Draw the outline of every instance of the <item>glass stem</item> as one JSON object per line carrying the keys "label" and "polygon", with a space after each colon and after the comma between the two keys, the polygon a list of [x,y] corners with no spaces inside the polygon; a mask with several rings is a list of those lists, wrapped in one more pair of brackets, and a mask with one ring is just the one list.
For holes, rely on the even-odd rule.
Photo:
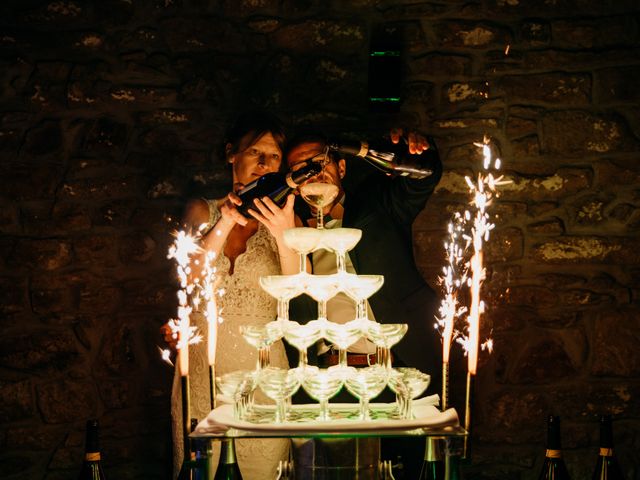
{"label": "glass stem", "polygon": [[348,366],[347,361],[347,350],[345,349],[339,349],[339,365],[342,367],[346,367]]}
{"label": "glass stem", "polygon": [[275,421],[276,423],[280,423],[284,421],[286,416],[285,403],[284,399],[278,399],[276,403]]}
{"label": "glass stem", "polygon": [[320,413],[319,420],[322,421],[328,421],[329,419],[328,406],[328,399],[322,399],[324,400],[320,400],[319,405],[320,403]]}
{"label": "glass stem", "polygon": [[361,300],[357,302],[357,306],[356,317],[357,318],[361,319],[366,318],[366,300]]}
{"label": "glass stem", "polygon": [[299,271],[302,273],[308,273],[307,270],[307,268],[306,255],[301,253],[300,255],[299,253]]}
{"label": "glass stem", "polygon": [[360,416],[362,420],[367,421],[371,420],[371,418],[369,410],[369,401],[368,397],[362,395],[361,400],[361,412]]}
{"label": "glass stem", "polygon": [[307,350],[305,349],[299,349],[299,363],[297,367],[302,368],[306,367],[308,362],[307,357]]}
{"label": "glass stem", "polygon": [[336,256],[337,272],[339,273],[343,273],[346,271],[346,267],[345,254],[344,252],[339,252]]}
{"label": "glass stem", "polygon": [[326,313],[326,301],[322,301],[318,302],[318,318],[321,319],[325,319],[327,318]]}
{"label": "glass stem", "polygon": [[324,220],[323,209],[319,207],[316,210],[316,223],[317,229],[324,229],[323,218]]}

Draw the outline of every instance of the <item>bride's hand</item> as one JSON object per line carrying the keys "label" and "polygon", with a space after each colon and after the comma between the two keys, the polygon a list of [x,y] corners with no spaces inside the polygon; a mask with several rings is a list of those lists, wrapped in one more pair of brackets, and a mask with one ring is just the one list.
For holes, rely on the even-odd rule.
{"label": "bride's hand", "polygon": [[254,200],[254,206],[247,212],[267,227],[270,233],[277,239],[282,238],[284,230],[295,227],[295,223],[293,210],[295,198],[293,194],[289,194],[286,201],[285,205],[281,208],[268,197],[264,197]]}
{"label": "bride's hand", "polygon": [[226,225],[232,227],[235,223],[245,226],[249,220],[239,212],[237,207],[242,204],[242,200],[233,192],[230,192],[223,200],[222,204],[220,206],[221,219]]}

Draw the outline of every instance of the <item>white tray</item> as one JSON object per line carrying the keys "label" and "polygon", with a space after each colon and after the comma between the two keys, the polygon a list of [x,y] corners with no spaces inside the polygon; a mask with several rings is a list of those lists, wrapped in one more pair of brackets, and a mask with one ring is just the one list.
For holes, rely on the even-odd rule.
{"label": "white tray", "polygon": [[459,425],[457,412],[452,408],[442,412],[433,405],[419,403],[413,406],[414,419],[402,419],[394,418],[395,403],[371,403],[370,407],[373,419],[369,421],[363,421],[352,417],[357,417],[358,404],[330,404],[330,414],[333,418],[329,421],[319,421],[314,419],[319,412],[319,404],[292,405],[291,412],[298,421],[288,421],[278,424],[273,423],[274,407],[266,405],[258,406],[255,421],[238,420],[234,418],[232,405],[223,405],[213,410],[197,427],[195,434],[221,433],[230,428],[252,431],[269,432],[354,432],[400,430],[409,430],[419,428],[439,428]]}

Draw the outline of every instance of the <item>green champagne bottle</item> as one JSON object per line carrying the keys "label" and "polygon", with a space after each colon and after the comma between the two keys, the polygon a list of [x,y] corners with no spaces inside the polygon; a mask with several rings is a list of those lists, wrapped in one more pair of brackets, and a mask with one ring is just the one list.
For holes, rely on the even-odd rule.
{"label": "green champagne bottle", "polygon": [[101,457],[99,443],[99,425],[98,420],[92,419],[87,421],[86,428],[86,434],[85,455],[84,459],[78,480],[106,480],[101,463]]}
{"label": "green champagne bottle", "polygon": [[570,478],[566,466],[562,457],[561,445],[560,422],[560,417],[551,415],[548,419],[547,446],[544,463],[538,480],[569,480]]}
{"label": "green champagne bottle", "polygon": [[235,451],[235,444],[233,438],[228,438],[221,441],[221,447],[220,458],[214,479],[215,480],[242,480],[242,476],[239,468]]}
{"label": "green champagne bottle", "polygon": [[613,443],[612,420],[610,415],[603,415],[600,419],[600,445],[599,454],[592,478],[594,480],[623,480],[624,478],[622,471],[613,452]]}

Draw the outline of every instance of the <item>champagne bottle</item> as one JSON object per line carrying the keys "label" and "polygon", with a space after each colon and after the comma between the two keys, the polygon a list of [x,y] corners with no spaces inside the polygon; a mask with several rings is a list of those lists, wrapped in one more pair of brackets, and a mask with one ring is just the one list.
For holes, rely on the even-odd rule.
{"label": "champagne bottle", "polygon": [[251,208],[255,209],[253,202],[254,199],[268,196],[273,201],[281,207],[286,201],[287,195],[297,188],[301,183],[319,173],[322,169],[322,164],[319,162],[307,161],[305,165],[285,175],[279,172],[268,173],[251,182],[242,188],[237,194],[243,203],[237,209],[243,214],[247,215],[247,210]]}
{"label": "champagne bottle", "polygon": [[442,454],[440,442],[442,440],[438,438],[428,437],[426,441],[425,455],[423,465],[420,474],[419,480],[444,480],[445,476],[444,460]]}
{"label": "champagne bottle", "polygon": [[616,458],[613,453],[613,445],[612,422],[610,415],[603,415],[600,419],[600,447],[598,459],[593,474],[592,480],[623,480],[624,477]]}
{"label": "champagne bottle", "polygon": [[[190,447],[189,452],[185,452],[185,458],[181,467],[177,480],[204,480],[206,473],[206,447],[202,440],[190,438],[189,443]],[[190,432],[194,432],[195,428],[197,427],[198,421],[196,418],[191,418],[190,423]]]}
{"label": "champagne bottle", "polygon": [[561,446],[560,423],[560,417],[552,415],[548,417],[547,448],[543,467],[538,480],[569,480],[570,478],[562,457]]}
{"label": "champagne bottle", "polygon": [[375,167],[393,176],[404,176],[416,179],[421,179],[429,176],[433,174],[432,170],[423,166],[425,157],[420,155],[410,154],[408,149],[408,145],[402,142],[395,144],[389,140],[382,140],[373,142],[363,141],[338,141],[329,143],[329,149],[344,155],[353,155],[362,158]]}
{"label": "champagne bottle", "polygon": [[93,419],[87,421],[86,429],[85,457],[78,480],[105,480],[105,476],[101,464],[101,459],[99,443],[99,425],[97,420]]}
{"label": "champagne bottle", "polygon": [[228,438],[221,441],[221,447],[220,458],[214,478],[214,480],[242,480],[242,476],[238,465],[235,450],[234,438]]}

